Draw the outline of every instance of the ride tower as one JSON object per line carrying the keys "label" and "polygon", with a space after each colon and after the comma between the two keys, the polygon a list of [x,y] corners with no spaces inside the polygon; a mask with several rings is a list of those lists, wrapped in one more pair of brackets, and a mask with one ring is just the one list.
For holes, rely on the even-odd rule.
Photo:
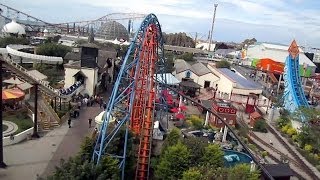
{"label": "ride tower", "polygon": [[[129,127],[134,134],[140,138],[139,149],[137,153],[138,157],[136,171],[136,179],[148,179],[150,159],[152,136],[154,117],[157,112],[155,112],[156,100],[162,103],[166,102],[159,92],[164,89],[161,84],[167,82],[163,74],[165,71],[165,60],[164,55],[162,33],[160,24],[157,18],[154,14],[149,14],[143,21],[129,47],[126,55],[122,62],[121,68],[113,88],[112,94],[109,100],[106,110],[105,118],[99,131],[93,153],[92,161],[98,164],[103,155],[108,155],[118,159],[120,163],[119,167],[122,173],[122,179],[124,179],[124,173]],[[109,151],[111,142],[119,133],[120,128],[125,128],[123,151],[119,154],[111,154]],[[156,74],[160,74],[160,80],[155,80]],[[161,115],[166,114],[160,112],[158,118],[162,119]],[[167,108],[158,108],[162,111],[167,110]]]}
{"label": "ride tower", "polygon": [[[291,113],[292,113],[296,110],[301,107],[309,107],[304,91],[301,81],[301,78],[299,72],[299,48],[295,40],[293,40],[293,41],[288,49],[289,53],[285,62],[284,75],[284,80],[285,88],[283,97],[284,99],[284,108],[290,112]],[[301,122],[305,121],[305,117],[301,117]]]}

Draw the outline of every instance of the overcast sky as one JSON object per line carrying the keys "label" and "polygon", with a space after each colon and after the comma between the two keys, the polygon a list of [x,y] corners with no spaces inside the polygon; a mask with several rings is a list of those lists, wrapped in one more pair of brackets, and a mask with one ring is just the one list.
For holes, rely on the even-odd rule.
{"label": "overcast sky", "polygon": [[59,22],[94,19],[113,12],[132,12],[148,14],[153,12],[157,15],[162,26],[163,31],[168,32],[178,32],[182,31],[187,32],[194,36],[195,32],[200,33],[200,37],[206,37],[211,26],[214,2],[218,3],[216,20],[213,38],[220,41],[232,41],[239,42],[246,38],[250,38],[254,37],[259,41],[289,44],[294,37],[300,45],[306,45],[316,47],[320,47],[320,0],[215,0],[144,0],[2,0],[3,3],[7,5],[49,22]]}

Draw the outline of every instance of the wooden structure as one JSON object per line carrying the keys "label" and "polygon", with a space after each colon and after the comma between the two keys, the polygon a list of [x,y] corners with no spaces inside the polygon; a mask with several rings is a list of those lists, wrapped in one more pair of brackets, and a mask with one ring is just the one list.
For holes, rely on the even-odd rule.
{"label": "wooden structure", "polygon": [[[226,120],[230,126],[235,126],[236,122],[236,117],[237,119],[236,112],[237,114],[237,109],[231,105],[231,103],[220,100],[214,100],[212,106],[212,110],[218,114],[220,116]],[[220,128],[225,126],[222,122],[222,121],[218,119],[215,115],[211,114],[210,113],[209,121],[210,125],[214,126],[215,127]]]}

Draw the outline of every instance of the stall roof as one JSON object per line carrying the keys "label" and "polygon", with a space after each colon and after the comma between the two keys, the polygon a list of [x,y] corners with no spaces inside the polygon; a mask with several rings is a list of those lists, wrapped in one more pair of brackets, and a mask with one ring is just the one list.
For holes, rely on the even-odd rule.
{"label": "stall roof", "polygon": [[156,80],[162,83],[164,82],[164,79],[162,79],[162,77],[165,78],[167,82],[166,83],[166,84],[171,85],[175,85],[180,83],[180,81],[174,76],[170,73],[164,73],[166,74],[161,75],[163,74],[156,74],[155,76]]}
{"label": "stall roof", "polygon": [[288,164],[267,164],[263,166],[265,166],[265,167],[272,177],[276,178],[283,177],[294,176],[294,172],[293,171],[289,166]]}
{"label": "stall roof", "polygon": [[229,79],[237,84],[237,87],[243,89],[261,89],[261,87],[260,85],[256,83],[246,79],[233,72],[229,69],[225,68],[220,68],[219,71]]}

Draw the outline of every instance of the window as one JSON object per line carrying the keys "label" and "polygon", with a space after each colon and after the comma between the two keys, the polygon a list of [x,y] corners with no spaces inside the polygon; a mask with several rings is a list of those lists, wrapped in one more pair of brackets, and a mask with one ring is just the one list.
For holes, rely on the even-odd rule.
{"label": "window", "polygon": [[210,87],[210,81],[205,81],[204,84],[204,88],[206,88]]}
{"label": "window", "polygon": [[190,78],[191,77],[191,73],[192,72],[188,71],[186,73],[186,78]]}

